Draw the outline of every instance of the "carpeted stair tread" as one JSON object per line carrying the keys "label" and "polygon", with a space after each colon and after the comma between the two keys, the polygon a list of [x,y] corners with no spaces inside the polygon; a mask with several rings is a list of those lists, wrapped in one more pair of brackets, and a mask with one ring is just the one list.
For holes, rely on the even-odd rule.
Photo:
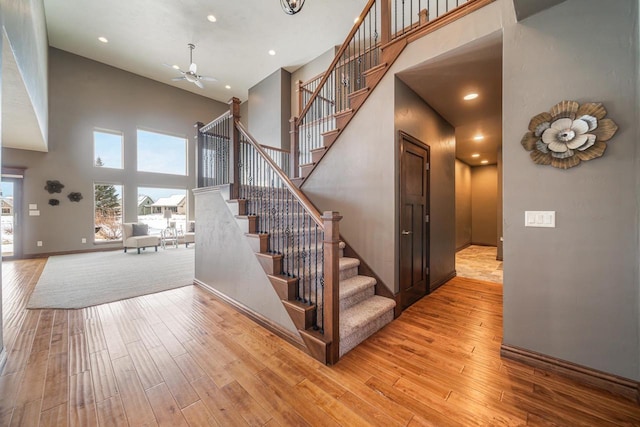
{"label": "carpeted stair tread", "polygon": [[340,356],[345,354],[392,321],[394,314],[395,300],[375,295],[345,310],[340,312]]}
{"label": "carpeted stair tread", "polygon": [[340,309],[343,311],[359,303],[368,298],[372,297],[375,293],[376,280],[374,278],[367,276],[357,275],[350,278],[346,279],[340,281],[340,287],[339,291],[340,299]]}
{"label": "carpeted stair tread", "polygon": [[370,323],[388,311],[394,309],[395,305],[395,301],[391,299],[376,295],[340,313],[340,337],[348,337],[359,327]]}
{"label": "carpeted stair tread", "polygon": [[360,265],[360,261],[358,259],[354,258],[345,257],[341,257],[340,259],[339,257],[339,267],[340,271],[342,271],[351,268],[357,267]]}

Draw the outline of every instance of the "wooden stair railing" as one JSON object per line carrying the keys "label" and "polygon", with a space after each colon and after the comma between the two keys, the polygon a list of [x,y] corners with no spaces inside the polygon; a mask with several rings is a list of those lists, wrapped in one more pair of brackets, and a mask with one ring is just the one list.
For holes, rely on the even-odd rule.
{"label": "wooden stair railing", "polygon": [[308,177],[398,57],[408,43],[493,1],[488,0],[370,0],[367,4],[327,70],[320,78],[316,77],[298,86],[299,116],[290,119],[291,159],[290,164],[292,181],[299,185]]}
{"label": "wooden stair railing", "polygon": [[230,204],[235,206],[237,220],[241,223],[259,262],[299,332],[310,354],[323,363],[332,364],[337,362],[340,354],[339,305],[339,213],[327,211],[321,214],[306,196],[293,183],[272,157],[280,155],[281,151],[263,147],[254,139],[239,121],[239,99],[231,98],[230,111],[207,125],[198,124],[198,172],[198,183],[204,185],[230,185]]}

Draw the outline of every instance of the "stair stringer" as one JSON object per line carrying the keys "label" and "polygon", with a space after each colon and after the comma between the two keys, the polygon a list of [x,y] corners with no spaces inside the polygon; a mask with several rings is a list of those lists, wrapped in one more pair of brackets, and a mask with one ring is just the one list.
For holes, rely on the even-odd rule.
{"label": "stair stringer", "polygon": [[277,295],[273,294],[272,287],[255,257],[254,253],[237,224],[228,204],[228,186],[202,188],[193,190],[196,201],[195,211],[199,221],[199,234],[204,237],[195,256],[195,283],[228,303],[237,310],[298,348],[304,350],[304,343]]}
{"label": "stair stringer", "polygon": [[298,290],[297,279],[287,277],[282,275],[282,255],[269,253],[268,240],[268,234],[257,234],[257,225],[259,217],[246,214],[246,201],[241,199],[237,200],[226,199],[227,205],[236,222],[248,241],[258,261],[291,320],[295,326],[308,354],[324,364],[328,363],[331,345],[324,336],[316,331],[317,307],[313,304],[305,304],[298,301],[297,296]]}

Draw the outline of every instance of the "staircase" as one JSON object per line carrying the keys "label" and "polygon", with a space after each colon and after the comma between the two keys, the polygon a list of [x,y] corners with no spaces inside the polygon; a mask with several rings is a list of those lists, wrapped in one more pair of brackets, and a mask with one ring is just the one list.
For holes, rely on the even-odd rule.
{"label": "staircase", "polygon": [[[374,278],[360,274],[360,260],[344,256],[345,243],[340,241],[338,224],[341,218],[336,212],[325,212],[323,216],[299,188],[314,170],[410,41],[495,0],[460,0],[463,4],[450,9],[448,0],[440,10],[440,0],[435,0],[436,11],[433,21],[421,0],[370,0],[327,71],[305,91],[310,95],[301,109],[300,118],[292,118],[290,163],[284,160],[284,151],[268,153],[246,130],[239,121],[240,101],[235,98],[229,101],[230,111],[206,125],[198,124],[198,187],[230,185],[230,196],[227,203],[273,287],[297,329],[310,355],[324,363],[336,363],[341,357],[394,319],[395,300],[380,295],[394,296]],[[290,179],[283,170],[286,164],[290,167]],[[373,271],[363,264],[364,269],[374,275]]]}
{"label": "staircase", "polygon": [[291,118],[291,179],[299,188],[313,171],[405,48],[407,44],[495,0],[458,0],[453,4],[446,0],[370,0],[367,4],[327,70],[322,76],[298,85],[300,116]]}
{"label": "staircase", "polygon": [[[236,199],[226,201],[238,225],[245,234],[257,258],[308,348],[310,354],[320,360],[325,357],[327,350],[327,342],[318,331],[322,322],[322,303],[312,293],[308,302],[301,301],[304,292],[301,288],[300,279],[283,274],[283,253],[274,253],[268,242],[274,241],[268,233],[258,233],[259,216],[247,214],[247,199]],[[359,259],[344,257],[344,242],[339,242],[339,356],[342,356],[393,320],[394,316],[395,301],[375,294],[376,279],[359,274]],[[282,248],[287,244],[286,236],[276,236],[276,245]],[[306,237],[311,241],[313,232],[309,230]],[[308,253],[308,258],[313,259],[316,254]],[[310,268],[311,274],[315,274],[316,268]],[[269,221],[266,214],[264,221]],[[293,259],[298,259],[294,252]]]}

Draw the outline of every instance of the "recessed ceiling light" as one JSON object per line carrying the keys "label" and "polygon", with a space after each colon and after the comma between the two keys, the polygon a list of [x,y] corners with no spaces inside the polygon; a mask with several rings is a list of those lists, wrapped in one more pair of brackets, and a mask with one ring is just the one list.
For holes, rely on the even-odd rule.
{"label": "recessed ceiling light", "polygon": [[216,22],[217,20],[215,16],[211,14],[207,15],[207,20],[211,22]]}
{"label": "recessed ceiling light", "polygon": [[177,69],[175,70],[179,70],[180,67],[178,65],[174,64],[173,66],[172,64],[172,68]]}
{"label": "recessed ceiling light", "polygon": [[477,141],[483,140],[484,138],[484,136],[480,135],[478,135],[473,138],[473,139]]}
{"label": "recessed ceiling light", "polygon": [[476,153],[475,153],[470,156],[473,158],[481,157],[480,156],[480,154]]}
{"label": "recessed ceiling light", "polygon": [[482,159],[481,164],[488,164],[488,160],[483,160]]}
{"label": "recessed ceiling light", "polygon": [[463,97],[463,99],[469,101],[467,100],[472,100],[478,98],[479,95],[476,93],[469,93]]}
{"label": "recessed ceiling light", "polygon": [[102,36],[98,37],[98,40],[103,43],[108,43],[108,39],[106,37]]}
{"label": "recessed ceiling light", "polygon": [[272,56],[276,55],[276,54],[275,50],[270,50],[269,49],[268,54]]}
{"label": "recessed ceiling light", "polygon": [[231,89],[231,86],[230,85],[226,85],[225,88],[227,89]]}

